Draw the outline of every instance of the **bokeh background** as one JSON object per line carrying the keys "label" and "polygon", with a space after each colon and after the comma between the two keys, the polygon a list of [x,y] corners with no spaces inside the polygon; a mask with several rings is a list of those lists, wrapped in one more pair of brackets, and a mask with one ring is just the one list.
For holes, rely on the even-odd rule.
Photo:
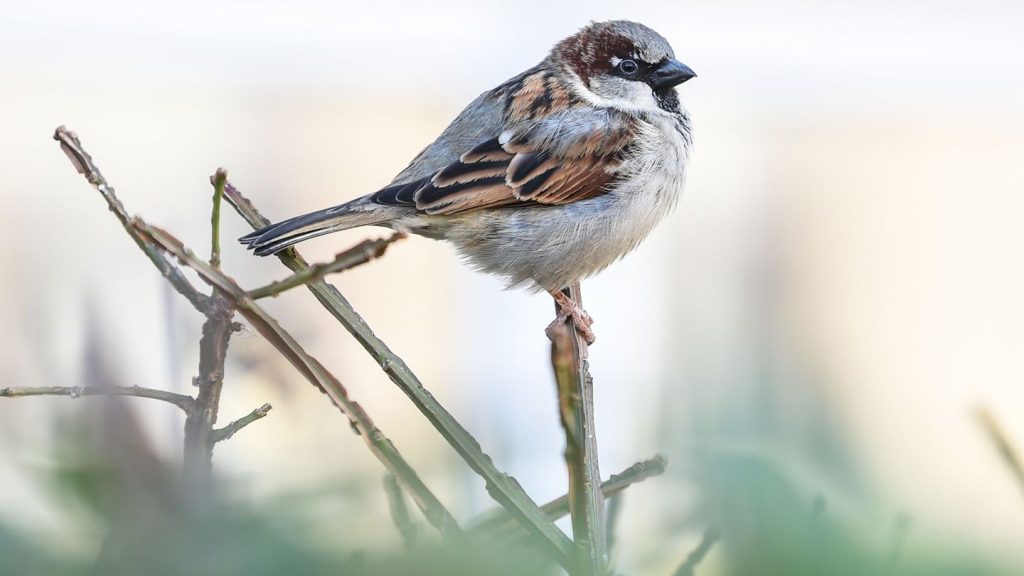
{"label": "bokeh background", "polygon": [[[1010,437],[1024,443],[1024,226],[1024,3],[1007,1],[671,1],[586,3],[380,0],[376,2],[0,1],[0,271],[0,386],[77,385],[101,372],[113,381],[187,392],[196,370],[201,318],[166,286],[49,137],[59,123],[76,130],[131,212],[173,231],[199,252],[208,250],[209,176],[218,165],[272,219],[282,218],[352,198],[383,186],[476,95],[539,61],[553,43],[590,21],[624,17],[648,24],[670,39],[680,59],[700,74],[680,91],[695,121],[696,152],[681,207],[634,254],[583,285],[599,340],[592,350],[602,469],[609,474],[659,452],[669,457],[669,474],[630,489],[624,498],[614,561],[627,574],[669,574],[712,522],[724,527],[723,541],[702,563],[701,574],[722,574],[757,558],[757,546],[825,521],[860,558],[876,558],[888,571],[903,561],[925,573],[1018,574],[1024,571],[1022,492],[974,415],[988,408]],[[543,329],[553,312],[549,298],[502,290],[500,281],[468,271],[444,244],[414,237],[392,248],[386,258],[333,279],[368,321],[508,472],[540,501],[564,492],[563,444]],[[380,486],[382,469],[329,403],[254,335],[233,340],[220,419],[227,422],[268,401],[275,411],[216,449],[214,465],[230,503],[251,508],[316,553],[386,554],[401,547]],[[110,519],[80,503],[60,475],[110,447],[110,421],[131,421],[157,460],[172,471],[180,454],[182,417],[175,409],[144,400],[28,398],[0,402],[0,525],[24,546],[39,546],[56,565],[89,564],[98,554]],[[354,341],[303,291],[296,289],[267,305],[339,377],[461,520],[492,506],[483,486]],[[227,242],[224,268],[248,287],[284,276],[285,269]],[[358,230],[310,241],[301,251],[316,261],[380,230]],[[229,209],[223,218],[229,240],[248,230]]]}

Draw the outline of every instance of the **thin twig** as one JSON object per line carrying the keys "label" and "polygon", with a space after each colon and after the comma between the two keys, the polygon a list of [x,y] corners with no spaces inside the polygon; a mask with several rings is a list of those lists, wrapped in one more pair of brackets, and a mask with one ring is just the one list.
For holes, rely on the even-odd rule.
{"label": "thin twig", "polygon": [[[664,456],[658,455],[653,458],[636,463],[619,473],[612,476],[601,484],[601,490],[605,497],[610,497],[621,492],[631,485],[641,482],[649,478],[663,474],[668,466]],[[471,529],[474,533],[481,533],[494,540],[507,540],[513,536],[512,532],[516,527],[509,515],[503,508],[485,513],[477,520],[470,523]],[[568,493],[545,504],[541,508],[552,521],[558,520],[569,513],[569,497]]]}
{"label": "thin twig", "polygon": [[258,305],[248,295],[234,280],[197,257],[176,238],[167,232],[136,219],[131,223],[137,231],[185,265],[194,269],[204,281],[209,283],[221,294],[284,356],[315,386],[329,396],[334,403],[350,420],[351,424],[364,440],[372,452],[410,493],[430,523],[446,536],[456,536],[461,532],[454,518],[423,482],[386,436],[380,431],[358,403],[350,399],[344,386],[314,358],[304,351],[297,341]]}
{"label": "thin twig", "polygon": [[[552,342],[552,363],[556,377],[561,421],[566,437],[565,459],[569,478],[569,500],[574,539],[578,553],[575,575],[604,576],[607,568],[607,535],[605,527],[605,506],[600,484],[593,402],[593,383],[589,372],[587,342],[578,334],[571,320],[549,332]],[[567,290],[567,295],[582,308],[582,298],[578,282]]]}
{"label": "thin twig", "polygon": [[706,556],[720,537],[720,533],[716,527],[713,525],[707,528],[704,532],[701,540],[697,547],[689,553],[680,566],[673,572],[673,576],[694,576],[696,568],[699,564]]}
{"label": "thin twig", "polygon": [[[253,302],[233,280],[197,257],[178,240],[166,232],[151,228],[137,218],[129,218],[113,190],[102,177],[74,134],[61,127],[54,133],[65,152],[75,165],[102,194],[129,234],[146,253],[168,278],[200,311],[205,311],[207,297],[195,290],[178,269],[164,258],[164,253],[170,253],[196,270],[204,280],[214,286],[215,292],[226,297],[309,381],[326,393],[345,414],[375,455],[389,471],[401,480],[429,521],[444,535],[459,535],[460,529],[452,516],[422,482],[414,471],[358,404],[350,400],[344,386],[317,361],[304,352],[292,336],[283,330],[269,315]],[[179,287],[176,279],[180,279],[188,289]],[[234,324],[229,324],[229,329],[234,330]],[[160,244],[154,237],[160,236]]]}
{"label": "thin twig", "polygon": [[[214,427],[218,418],[220,398],[223,390],[225,366],[230,339],[234,331],[232,320],[234,313],[234,305],[214,288],[207,302],[200,346],[198,376],[192,381],[199,389],[196,399],[196,409],[187,417],[184,428],[183,470],[186,480],[197,483],[196,488],[205,490],[209,487],[212,476],[212,457],[215,444]],[[209,265],[216,270],[220,269],[220,208],[227,171],[219,167],[214,177],[214,191],[211,213],[211,254]]]}
{"label": "thin twig", "polygon": [[265,417],[272,408],[271,404],[267,403],[254,410],[247,415],[226,425],[225,427],[213,430],[211,437],[211,442],[218,442],[229,439],[236,433],[250,424]]}
{"label": "thin twig", "polygon": [[88,386],[69,387],[55,386],[53,387],[12,387],[0,388],[0,397],[6,397],[10,398],[32,396],[66,396],[72,398],[76,398],[84,396],[130,396],[160,400],[174,405],[188,413],[193,409],[194,399],[190,396],[161,390],[135,386],[114,386],[110,387]]}
{"label": "thin twig", "polygon": [[1019,452],[991,411],[983,406],[975,410],[975,416],[979,423],[995,446],[1000,456],[1022,490],[1024,490],[1024,466]]}
{"label": "thin twig", "polygon": [[405,237],[405,233],[397,232],[386,238],[371,240],[367,239],[352,247],[340,253],[330,262],[314,264],[286,278],[249,291],[249,295],[253,300],[271,296],[276,296],[287,290],[321,279],[328,275],[342,272],[369,262],[374,259],[381,257],[386,251],[389,245]]}
{"label": "thin twig", "polygon": [[[375,335],[365,321],[335,287],[322,280],[317,280],[305,284],[318,300],[353,336],[378,363],[382,369],[416,406],[471,468],[485,480],[489,494],[500,504],[507,509],[529,530],[538,535],[546,543],[554,558],[564,567],[571,565],[572,543],[545,515],[514,478],[498,470],[489,456],[483,452],[478,443],[465,429],[429,392],[401,358],[394,354],[386,344]],[[228,182],[225,187],[225,198],[253,228],[260,228],[270,224],[241,193]],[[298,272],[309,266],[296,251],[289,249],[276,254],[288,268]]]}
{"label": "thin twig", "polygon": [[210,264],[215,268],[220,268],[221,262],[220,229],[220,217],[221,201],[223,194],[224,187],[227,177],[227,171],[223,168],[218,168],[214,176],[214,192],[212,202],[211,225],[211,253]]}
{"label": "thin twig", "polygon": [[125,228],[127,232],[172,286],[192,304],[194,308],[201,312],[205,312],[208,298],[194,287],[176,266],[167,261],[162,254],[129,226],[130,218],[120,201],[115,194],[114,188],[107,182],[90,156],[82,147],[76,134],[60,125],[53,135],[78,172],[84,175],[88,182],[98,190],[107,202],[109,208]]}
{"label": "thin twig", "polygon": [[404,494],[398,481],[393,474],[387,474],[382,481],[388,500],[389,508],[392,519],[398,530],[406,547],[412,549],[415,545],[418,533],[417,528],[410,517],[405,501]]}

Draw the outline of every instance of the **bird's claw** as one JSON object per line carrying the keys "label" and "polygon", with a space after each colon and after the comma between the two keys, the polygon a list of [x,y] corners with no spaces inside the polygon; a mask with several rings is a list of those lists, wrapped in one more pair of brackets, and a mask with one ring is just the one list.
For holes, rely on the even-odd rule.
{"label": "bird's claw", "polygon": [[549,338],[553,339],[554,331],[571,319],[578,334],[590,345],[596,341],[596,337],[592,329],[593,319],[588,313],[573,300],[562,292],[557,292],[552,294],[558,308],[557,316],[548,326],[545,331]]}

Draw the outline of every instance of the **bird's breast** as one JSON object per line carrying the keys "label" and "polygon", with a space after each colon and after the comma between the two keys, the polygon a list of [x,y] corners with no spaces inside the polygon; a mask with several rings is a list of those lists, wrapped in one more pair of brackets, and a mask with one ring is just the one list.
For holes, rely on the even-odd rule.
{"label": "bird's breast", "polygon": [[623,236],[630,236],[630,250],[651,231],[676,205],[684,188],[687,174],[687,168],[692,142],[689,120],[685,115],[658,115],[639,123],[632,146],[618,170],[618,183],[609,193],[618,200],[620,213],[626,224]]}
{"label": "bird's breast", "polygon": [[412,225],[413,231],[426,235],[431,234],[415,228],[429,224],[437,228],[436,236],[450,240],[475,268],[507,278],[510,285],[556,290],[599,272],[638,246],[677,203],[685,183],[690,144],[688,126],[677,126],[671,121],[659,118],[641,124],[631,150],[617,170],[614,186],[605,194],[563,205],[508,207],[481,210],[448,217],[419,217]]}

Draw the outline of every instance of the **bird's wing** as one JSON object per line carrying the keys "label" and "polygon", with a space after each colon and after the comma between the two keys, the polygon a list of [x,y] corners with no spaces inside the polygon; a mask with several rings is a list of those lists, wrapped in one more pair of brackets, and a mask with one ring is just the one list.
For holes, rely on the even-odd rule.
{"label": "bird's wing", "polygon": [[479,208],[511,204],[566,204],[602,194],[613,180],[632,140],[631,124],[613,121],[608,111],[586,108],[555,115],[538,122],[507,130],[467,151],[455,162],[440,170],[414,194],[416,208],[431,214],[449,214]]}
{"label": "bird's wing", "polygon": [[496,88],[483,93],[468,105],[435,140],[418,154],[392,181],[391,186],[418,181],[428,178],[451,163],[458,161],[463,153],[481,142],[498,134],[505,128],[509,88],[523,85],[526,79],[538,74],[540,70],[539,66],[530,69],[510,79]]}
{"label": "bird's wing", "polygon": [[635,126],[629,119],[612,111],[584,106],[579,106],[511,127],[463,152],[459,158],[428,176],[386,188],[370,197],[379,204],[412,206],[429,214],[451,214],[482,208],[510,205],[542,205],[565,204],[604,194],[617,176],[617,170],[628,153]]}

